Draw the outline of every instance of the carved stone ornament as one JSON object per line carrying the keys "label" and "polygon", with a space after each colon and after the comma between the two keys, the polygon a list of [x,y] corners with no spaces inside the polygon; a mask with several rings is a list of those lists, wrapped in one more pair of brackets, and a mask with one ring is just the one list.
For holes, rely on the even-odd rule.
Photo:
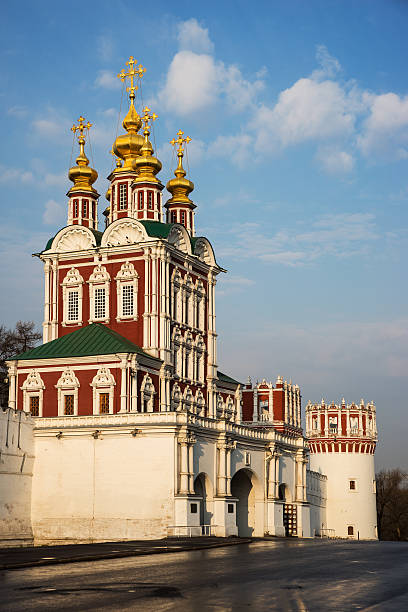
{"label": "carved stone ornament", "polygon": [[181,227],[173,226],[170,231],[168,237],[168,242],[176,248],[186,253],[190,253],[187,245],[186,236]]}
{"label": "carved stone ornament", "polygon": [[139,243],[145,240],[145,236],[140,228],[137,223],[129,221],[125,221],[127,222],[122,222],[111,230],[106,238],[106,246],[115,246]]}
{"label": "carved stone ornament", "polygon": [[80,385],[79,381],[71,367],[67,367],[62,373],[57,383],[56,388],[78,388]]}
{"label": "carved stone ornament", "polygon": [[63,234],[56,245],[56,252],[66,252],[86,250],[92,249],[95,245],[95,241],[91,233],[85,229],[76,227]]}
{"label": "carved stone ornament", "polygon": [[139,277],[138,273],[137,272],[134,267],[134,264],[128,261],[124,262],[126,263],[123,263],[118,273],[115,278],[115,280],[132,280]]}
{"label": "carved stone ornament", "polygon": [[37,370],[31,370],[28,375],[21,388],[22,390],[29,391],[44,389],[45,387],[44,382],[43,382],[39,373]]}
{"label": "carved stone ornament", "polygon": [[182,445],[191,445],[196,443],[196,438],[193,433],[189,432],[187,434],[178,438],[178,442]]}
{"label": "carved stone ornament", "polygon": [[88,282],[93,283],[109,281],[110,280],[110,276],[105,267],[100,264],[99,265],[95,267],[92,274],[89,278]]}
{"label": "carved stone ornament", "polygon": [[72,267],[67,273],[62,283],[62,285],[67,286],[76,286],[81,284],[84,282],[82,277],[79,272],[76,268]]}
{"label": "carved stone ornament", "polygon": [[100,367],[93,379],[91,383],[90,383],[92,387],[100,387],[116,385],[115,380],[109,368],[105,367]]}
{"label": "carved stone ornament", "polygon": [[195,244],[194,253],[199,259],[208,265],[215,265],[215,260],[214,255],[210,246],[207,240],[203,238],[198,238]]}

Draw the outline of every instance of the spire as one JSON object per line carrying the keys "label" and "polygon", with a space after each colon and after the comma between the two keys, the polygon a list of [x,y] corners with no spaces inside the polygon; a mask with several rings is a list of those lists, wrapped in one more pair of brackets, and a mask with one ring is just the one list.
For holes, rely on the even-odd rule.
{"label": "spire", "polygon": [[[127,133],[117,137],[113,146],[114,153],[120,158],[124,160],[123,170],[126,171],[132,170],[132,163],[137,155],[138,155],[143,144],[143,137],[137,133],[142,125],[141,119],[134,106],[135,92],[139,88],[135,80],[142,78],[146,70],[141,64],[137,65],[137,61],[131,55],[127,63],[128,69],[127,73],[124,68],[117,76],[124,83],[128,77],[130,84],[126,89],[129,94],[130,103],[128,112],[122,124]],[[114,172],[119,171],[117,167]]]}
{"label": "spire", "polygon": [[177,139],[173,138],[169,143],[174,146],[178,145],[177,155],[178,157],[178,164],[174,173],[176,178],[168,181],[166,188],[173,196],[167,201],[166,206],[175,202],[180,203],[193,204],[192,200],[188,197],[194,188],[194,183],[185,178],[186,172],[183,167],[182,162],[184,154],[183,144],[187,144],[191,142],[191,138],[187,136],[188,137],[183,138],[184,132],[180,130],[177,134]]}
{"label": "spire", "polygon": [[146,182],[159,184],[161,182],[156,178],[156,174],[161,170],[162,166],[161,162],[157,158],[153,156],[153,148],[149,138],[151,124],[159,117],[154,113],[151,114],[151,109],[146,106],[143,110],[143,116],[141,120],[144,125],[144,141],[140,150],[140,154],[133,162],[133,169],[138,172],[138,176],[134,182],[137,183],[142,183]]}
{"label": "spire", "polygon": [[71,195],[74,191],[82,191],[89,192],[97,196],[97,192],[92,186],[98,176],[97,171],[89,166],[89,160],[86,155],[84,150],[85,142],[85,130],[89,135],[89,130],[92,125],[89,121],[85,124],[85,118],[81,115],[78,120],[78,125],[73,125],[71,129],[72,132],[77,135],[80,150],[77,158],[76,159],[76,166],[71,167],[68,174],[69,178],[74,184],[69,190],[67,195]]}

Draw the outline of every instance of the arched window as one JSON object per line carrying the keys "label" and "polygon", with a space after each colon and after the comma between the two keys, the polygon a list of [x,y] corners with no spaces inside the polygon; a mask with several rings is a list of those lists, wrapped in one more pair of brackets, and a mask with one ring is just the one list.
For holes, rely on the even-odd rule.
{"label": "arched window", "polygon": [[90,288],[90,317],[89,322],[97,321],[102,322],[109,322],[109,298],[110,276],[105,267],[100,264],[94,268],[93,272],[88,281]]}
{"label": "arched window", "polygon": [[69,416],[78,415],[78,394],[80,383],[71,367],[67,367],[62,373],[56,385],[58,392],[58,416]]}
{"label": "arched window", "polygon": [[154,412],[154,401],[155,389],[151,377],[147,374],[145,374],[141,387],[141,412]]}
{"label": "arched window", "polygon": [[205,345],[203,339],[201,335],[198,335],[196,341],[196,354],[195,365],[196,369],[194,377],[196,381],[203,383],[205,378],[204,368],[205,350]]}
{"label": "arched window", "polygon": [[194,324],[192,314],[193,309],[192,306],[192,299],[193,285],[189,276],[185,277],[184,290],[184,323],[191,326]]}
{"label": "arched window", "polygon": [[117,291],[117,320],[130,319],[137,320],[138,316],[137,311],[137,302],[138,282],[139,276],[132,262],[126,261],[122,266],[115,278]]}
{"label": "arched window", "polygon": [[82,325],[82,311],[83,289],[84,280],[77,269],[73,267],[67,273],[62,283],[63,299],[63,319],[62,324],[63,326],[72,325]]}
{"label": "arched window", "polygon": [[354,534],[354,527],[349,525],[347,528],[347,532],[348,536],[353,536]]}
{"label": "arched window", "polygon": [[29,372],[21,388],[23,392],[23,410],[26,412],[31,412],[32,416],[38,417],[39,416],[43,416],[43,393],[45,386],[38,371],[34,369]]}
{"label": "arched window", "polygon": [[182,355],[181,344],[182,340],[180,330],[177,326],[173,332],[172,344],[173,350],[173,361],[174,373],[180,377],[182,376]]}
{"label": "arched window", "polygon": [[173,271],[172,278],[171,305],[171,310],[172,318],[176,321],[181,320],[181,287],[182,281],[180,273],[177,268]]}
{"label": "arched window", "polygon": [[108,367],[99,368],[90,385],[93,389],[93,414],[113,414],[114,387],[116,383],[114,378]]}

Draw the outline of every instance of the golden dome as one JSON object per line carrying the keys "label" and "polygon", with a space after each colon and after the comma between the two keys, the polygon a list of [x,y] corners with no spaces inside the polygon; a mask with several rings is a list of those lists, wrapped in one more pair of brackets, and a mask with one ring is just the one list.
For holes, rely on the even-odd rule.
{"label": "golden dome", "polygon": [[166,186],[167,190],[171,193],[172,197],[166,202],[166,206],[174,202],[181,203],[193,204],[192,200],[188,197],[194,188],[194,183],[191,181],[185,178],[186,174],[182,164],[182,160],[184,155],[182,144],[190,142],[190,137],[182,138],[183,133],[180,129],[178,133],[178,139],[173,139],[170,144],[179,144],[177,155],[178,155],[178,165],[174,173],[176,178],[169,180]]}
{"label": "golden dome", "polygon": [[157,117],[155,114],[150,115],[150,108],[145,107],[144,111],[143,122],[145,123],[144,134],[144,142],[142,148],[141,146],[140,154],[133,162],[133,168],[138,174],[138,175],[134,182],[139,183],[147,182],[161,184],[159,180],[156,178],[156,174],[161,170],[162,166],[161,162],[157,158],[153,156],[153,148],[151,142],[149,141],[150,129],[149,124],[152,119],[154,121]]}
{"label": "golden dome", "polygon": [[89,129],[92,125],[88,122],[86,126],[82,123],[86,120],[81,116],[78,121],[80,126],[73,126],[71,129],[74,133],[78,130],[80,134],[78,140],[80,151],[78,156],[76,159],[76,166],[71,167],[68,173],[68,177],[74,184],[68,192],[68,195],[76,191],[86,191],[96,195],[98,195],[96,190],[92,187],[98,176],[98,174],[96,170],[89,166],[89,160],[86,156],[84,151],[85,139],[83,134],[85,129]]}
{"label": "golden dome", "polygon": [[109,186],[108,190],[106,192],[105,196],[106,200],[110,202],[111,196],[111,186]]}
{"label": "golden dome", "polygon": [[142,79],[145,70],[141,65],[137,66],[137,61],[131,56],[126,64],[129,67],[128,72],[123,71],[117,75],[123,82],[128,78],[130,79],[130,87],[126,89],[129,91],[130,106],[127,114],[122,124],[127,133],[117,137],[113,146],[113,150],[116,156],[124,160],[124,164],[121,171],[131,171],[133,161],[140,153],[144,141],[143,136],[138,133],[142,125],[142,121],[134,106],[135,95],[135,91],[138,87],[134,83],[134,79]]}

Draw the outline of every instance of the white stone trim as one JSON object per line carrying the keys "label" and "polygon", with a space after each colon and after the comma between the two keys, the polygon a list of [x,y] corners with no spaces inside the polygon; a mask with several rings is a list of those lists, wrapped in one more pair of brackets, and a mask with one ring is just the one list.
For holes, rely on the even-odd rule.
{"label": "white stone trim", "polygon": [[70,416],[68,415],[64,415],[64,397],[67,395],[74,395],[74,416],[78,415],[78,393],[80,385],[79,381],[74,372],[72,368],[66,367],[62,373],[55,387],[57,388],[58,392],[58,416]]}
{"label": "white stone trim", "polygon": [[[62,324],[63,326],[72,325],[82,325],[83,285],[84,281],[77,268],[71,266],[61,283],[63,295],[63,319]],[[78,318],[74,320],[69,320],[68,313],[68,309],[69,293],[72,291],[78,291]]]}
{"label": "white stone trim", "polygon": [[[117,321],[124,320],[138,320],[138,305],[137,301],[138,297],[138,283],[139,275],[134,267],[133,263],[127,260],[121,267],[115,278],[116,282],[117,302],[117,314],[116,319]],[[130,286],[133,290],[133,313],[129,315],[125,315],[123,312],[123,287]]]}
{"label": "white stone trim", "polygon": [[114,387],[116,384],[115,380],[109,368],[100,366],[90,385],[93,389],[93,415],[99,414],[100,401],[99,397],[101,393],[109,393],[109,414],[113,414]]}
{"label": "white stone trim", "polygon": [[36,369],[32,369],[34,370],[30,370],[24,382],[20,388],[23,392],[23,411],[30,413],[30,397],[39,397],[39,415],[37,416],[43,417],[43,393],[45,386],[43,381],[39,373]]}
{"label": "white stone trim", "polygon": [[[140,412],[154,412],[154,396],[156,392],[154,386],[153,382],[151,378],[148,374],[145,374],[141,386],[141,401]],[[147,410],[144,408],[147,407]]]}
{"label": "white stone trim", "polygon": [[[90,304],[89,323],[96,322],[103,322],[108,323],[110,318],[109,307],[110,276],[105,267],[100,264],[97,264],[87,282],[89,283],[89,300]],[[105,317],[95,317],[95,297],[96,289],[105,289]]]}

